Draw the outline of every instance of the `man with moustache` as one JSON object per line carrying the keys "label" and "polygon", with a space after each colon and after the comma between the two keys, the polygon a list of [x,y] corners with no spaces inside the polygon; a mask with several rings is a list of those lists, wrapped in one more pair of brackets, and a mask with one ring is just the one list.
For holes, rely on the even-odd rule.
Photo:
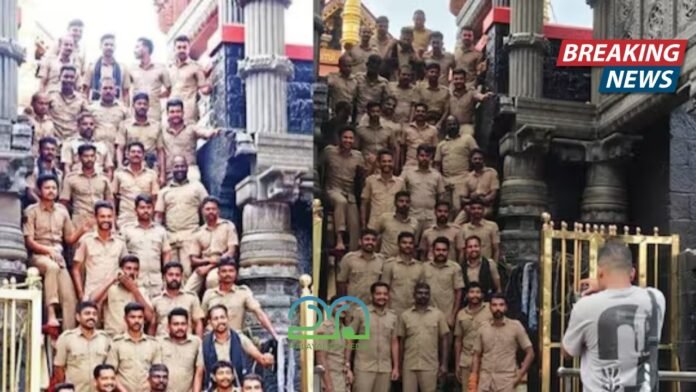
{"label": "man with moustache", "polygon": [[239,392],[240,383],[239,378],[240,377],[237,373],[233,364],[228,361],[218,361],[211,370],[213,387],[208,391],[213,392]]}
{"label": "man with moustache", "polygon": [[455,341],[454,345],[455,349],[455,370],[457,379],[462,385],[462,392],[468,392],[468,382],[471,372],[471,368],[473,360],[473,348],[479,337],[478,329],[492,317],[487,303],[483,302],[483,293],[480,285],[476,282],[471,282],[466,288],[467,294],[466,296],[467,302],[466,306],[458,312],[454,332]]}
{"label": "man with moustache", "polygon": [[[73,55],[74,54],[75,44],[73,36],[67,35],[60,38],[59,51],[58,56],[48,56],[44,58],[41,64],[37,75],[40,80],[40,91],[43,93],[51,93],[61,91],[61,78],[60,80],[61,67],[65,65],[72,65],[79,69],[81,65],[75,63]],[[76,78],[79,80],[79,73]]]}
{"label": "man with moustache", "polygon": [[[154,364],[150,366],[148,374],[148,381],[149,387],[148,392],[167,392],[175,390],[176,383],[172,382],[172,387],[168,387],[170,375],[168,367],[164,364]],[[175,372],[171,372],[174,376]]]}
{"label": "man with moustache", "polygon": [[56,392],[76,392],[74,384],[68,383],[62,383],[57,385],[56,385],[53,391]]}
{"label": "man with moustache", "polygon": [[455,69],[456,65],[454,54],[448,52],[444,50],[444,45],[443,41],[444,37],[442,33],[438,31],[431,33],[430,42],[431,50],[425,53],[423,57],[426,62],[434,63],[439,65],[440,74],[439,75],[439,84],[445,87],[449,87],[449,80],[451,71]]}
{"label": "man with moustache", "polygon": [[192,335],[188,332],[190,328],[189,314],[184,308],[173,308],[168,315],[168,335],[162,336],[158,338],[162,355],[162,362],[170,372],[169,376],[170,380],[168,392],[199,392],[202,385],[204,373],[204,367],[201,344],[201,340],[198,336]]}
{"label": "man with moustache", "polygon": [[401,176],[404,181],[406,189],[411,196],[410,212],[409,215],[417,220],[416,240],[420,241],[423,231],[433,225],[435,221],[433,212],[436,202],[444,198],[445,194],[445,183],[441,174],[431,167],[432,153],[432,146],[423,144],[418,146],[416,150],[418,166],[414,169],[404,171]]}
{"label": "man with moustache", "polygon": [[147,319],[146,314],[146,308],[140,303],[128,303],[122,311],[127,328],[124,333],[115,337],[105,363],[112,365],[116,370],[116,382],[118,391],[138,391],[147,390],[148,384],[148,370],[153,364],[162,363],[161,351],[157,341],[143,332],[143,327]]}
{"label": "man with moustache", "polygon": [[414,77],[414,72],[410,65],[401,65],[398,70],[398,80],[395,82],[390,82],[388,87],[387,94],[396,98],[397,104],[395,109],[394,120],[400,123],[407,123],[412,119],[414,105],[418,100],[418,93],[416,89],[413,85]]}
{"label": "man with moustache", "polygon": [[449,94],[449,88],[441,84],[441,65],[435,62],[428,62],[426,66],[426,80],[416,86],[417,101],[425,103],[429,109],[429,116],[436,118],[434,126],[439,129],[444,122],[448,114]]}
{"label": "man with moustache", "polygon": [[220,202],[217,198],[209,196],[202,201],[200,209],[205,221],[193,234],[190,251],[190,259],[193,272],[186,283],[185,290],[197,293],[203,288],[211,288],[218,286],[218,273],[217,268],[221,259],[227,257],[234,260],[239,246],[239,240],[235,224],[228,220],[220,218]]}
{"label": "man with moustache", "polygon": [[144,160],[144,147],[142,143],[135,141],[127,145],[126,150],[128,157],[128,165],[116,171],[113,183],[113,192],[115,197],[116,209],[118,212],[118,227],[122,227],[137,220],[136,213],[136,198],[140,195],[146,195],[152,200],[156,199],[159,191],[158,175],[155,171],[146,167]]}
{"label": "man with moustache", "polygon": [[499,228],[496,222],[484,218],[484,202],[479,199],[471,199],[466,207],[469,217],[469,222],[465,223],[461,221],[461,214],[455,219],[455,223],[461,224],[462,230],[460,233],[460,239],[465,239],[474,236],[480,238],[481,252],[482,256],[496,262],[499,260],[500,252],[500,235]]}
{"label": "man with moustache", "polygon": [[328,96],[328,100],[329,106],[335,115],[338,111],[338,102],[348,102],[351,107],[350,113],[353,114],[353,105],[355,100],[357,88],[357,81],[352,66],[352,60],[346,53],[338,58],[338,72],[331,73],[327,76]]}
{"label": "man with moustache", "polygon": [[120,259],[119,269],[110,273],[105,283],[96,290],[90,299],[98,304],[103,304],[104,318],[104,329],[112,337],[125,332],[127,327],[124,321],[124,306],[130,303],[136,303],[143,306],[145,318],[147,322],[152,322],[154,317],[154,313],[143,288],[138,285],[139,259],[133,255],[127,255]]}
{"label": "man with moustache", "polygon": [[348,54],[352,60],[352,70],[356,73],[361,73],[366,72],[366,65],[368,57],[373,54],[379,55],[379,49],[371,44],[372,31],[369,26],[362,25],[360,29],[360,42],[356,45],[351,46],[348,52]]}
{"label": "man with moustache", "polygon": [[395,209],[393,213],[390,212],[382,214],[378,219],[376,225],[376,231],[380,234],[379,245],[380,251],[386,258],[396,256],[399,252],[400,245],[398,238],[404,232],[410,233],[415,239],[415,235],[418,225],[417,220],[409,215],[411,201],[410,194],[406,191],[398,191],[394,197],[394,203]]}
{"label": "man with moustache", "polygon": [[217,287],[206,290],[203,296],[202,303],[202,308],[205,313],[213,306],[220,304],[224,305],[228,309],[229,315],[229,327],[237,331],[244,331],[244,323],[246,312],[249,311],[255,315],[259,324],[271,334],[277,341],[279,338],[268,317],[248,286],[236,284],[238,269],[237,265],[232,257],[227,256],[221,258],[218,265],[218,275],[219,283]]}
{"label": "man with moustache", "polygon": [[418,166],[417,150],[419,146],[423,144],[433,146],[437,145],[438,141],[438,129],[426,122],[426,116],[428,109],[427,105],[420,103],[414,104],[414,111],[413,122],[405,126],[402,135],[401,143],[405,152],[404,171],[408,169],[412,169]]}
{"label": "man with moustache", "polygon": [[197,143],[198,139],[209,139],[219,134],[220,129],[205,129],[189,123],[185,123],[184,112],[185,103],[180,99],[175,98],[168,100],[166,107],[168,118],[168,124],[161,129],[160,136],[164,156],[160,166],[160,183],[164,184],[171,177],[173,169],[173,159],[176,155],[185,157],[189,165],[188,178],[192,181],[200,181],[200,171],[197,165],[196,154]]}
{"label": "man with moustache", "polygon": [[141,261],[139,279],[139,283],[144,289],[149,299],[153,298],[161,293],[163,288],[162,267],[171,260],[171,248],[165,229],[152,221],[154,207],[151,196],[140,194],[135,199],[137,222],[127,224],[121,227],[121,234],[126,243],[129,253],[135,255]]}
{"label": "man with moustache", "polygon": [[[509,319],[505,316],[507,309],[507,300],[502,294],[496,294],[490,300],[490,310],[493,317],[479,328],[479,337],[474,343],[474,354],[471,375],[468,381],[470,391],[491,392],[513,392],[518,385],[522,383],[535,356],[531,342],[522,324],[516,320]],[[519,368],[517,364],[517,350],[525,351],[525,356]]]}
{"label": "man with moustache", "polygon": [[180,155],[173,158],[172,179],[170,183],[159,191],[155,206],[155,213],[156,221],[164,226],[167,230],[172,250],[172,259],[180,262],[183,267],[183,280],[188,279],[192,272],[190,255],[191,243],[194,231],[199,227],[199,208],[203,200],[208,197],[208,193],[203,184],[197,181],[189,181],[187,176],[188,166],[186,159]]}
{"label": "man with moustache", "polygon": [[[122,123],[129,117],[129,110],[120,102],[116,98],[116,87],[114,79],[107,77],[102,78],[100,93],[100,100],[91,104],[89,110],[93,114],[96,121],[96,126],[94,139],[105,144],[112,159],[116,159],[116,149],[118,141],[118,133],[122,127]],[[120,166],[121,162],[116,162]]]}
{"label": "man with moustache", "polygon": [[488,299],[494,293],[501,293],[501,288],[500,277],[496,262],[488,259],[482,255],[481,248],[481,239],[477,236],[473,235],[463,240],[464,247],[461,252],[464,256],[464,261],[462,264],[464,275],[465,286],[468,286],[472,282],[477,282],[480,286],[484,296],[484,299]]}
{"label": "man with moustache", "polygon": [[356,75],[357,88],[355,96],[356,98],[356,119],[359,119],[367,112],[367,102],[382,102],[388,95],[389,82],[386,78],[382,77],[379,73],[382,66],[382,59],[379,55],[373,54],[368,57],[366,65],[366,72]]}
{"label": "man with moustache", "polygon": [[36,186],[36,181],[41,175],[50,174],[56,177],[58,181],[58,190],[60,194],[61,184],[63,181],[63,174],[59,167],[59,161],[57,158],[58,144],[56,139],[52,137],[47,136],[38,141],[38,157],[34,164],[34,169],[27,179],[27,186],[28,196],[31,202],[38,202],[39,198],[39,192]]}
{"label": "man with moustache", "polygon": [[247,366],[245,353],[263,367],[269,367],[273,365],[274,361],[273,355],[267,353],[262,354],[249,338],[229,328],[228,313],[227,308],[222,304],[212,306],[209,310],[207,314],[212,330],[204,335],[202,344],[205,370],[204,383],[204,388],[209,388],[215,377],[215,364],[221,361],[231,362],[233,365],[232,371],[236,374],[238,379],[244,377]]}
{"label": "man with moustache", "polygon": [[97,59],[96,63],[90,64],[86,69],[83,84],[85,93],[89,101],[96,101],[100,100],[101,85],[104,79],[109,78],[114,80],[116,98],[120,98],[127,103],[129,99],[130,82],[130,78],[127,67],[114,58],[115,44],[115,36],[112,34],[104,34],[100,39],[102,56]]}
{"label": "man with moustache", "polygon": [[473,199],[478,199],[483,202],[485,209],[484,216],[490,216],[493,210],[492,206],[495,201],[499,187],[498,173],[494,168],[486,167],[484,162],[485,156],[483,150],[476,148],[471,151],[470,157],[471,169],[466,179],[466,186],[468,195],[463,199],[467,202]]}
{"label": "man with moustache", "polygon": [[426,51],[431,39],[432,34],[431,30],[425,27],[426,16],[424,10],[415,10],[413,16],[413,20],[414,24],[413,29],[413,46],[419,56],[422,56],[425,51]]}
{"label": "man with moustache", "polygon": [[467,194],[466,180],[469,170],[469,157],[472,151],[478,147],[473,135],[467,133],[461,134],[460,129],[459,122],[455,116],[450,115],[446,118],[444,126],[446,133],[446,138],[437,145],[434,159],[435,165],[442,173],[452,194],[452,206],[454,211],[458,211],[462,208],[461,198]]}
{"label": "man with moustache", "polygon": [[456,118],[459,122],[460,126],[459,130],[460,134],[467,134],[473,137],[475,133],[474,124],[475,106],[477,102],[482,102],[494,95],[491,91],[483,94],[478,91],[467,86],[467,75],[469,74],[460,68],[456,68],[452,74],[452,89],[449,99],[448,112]]}
{"label": "man with moustache", "polygon": [[263,383],[261,376],[254,374],[248,374],[244,379],[242,386],[242,392],[264,392]]}
{"label": "man with moustache", "polygon": [[136,92],[133,97],[133,118],[123,122],[116,139],[117,149],[116,153],[119,166],[124,164],[126,158],[125,151],[125,147],[131,143],[136,142],[141,142],[145,150],[145,158],[148,168],[154,169],[157,163],[162,164],[164,157],[164,152],[161,144],[160,135],[160,125],[158,121],[153,120],[149,114],[149,98],[146,92]]}
{"label": "man with moustache", "polygon": [[75,385],[75,392],[90,392],[94,390],[92,386],[92,372],[95,367],[105,361],[111,340],[103,330],[97,329],[98,311],[96,303],[90,301],[80,302],[77,308],[76,317],[79,327],[67,330],[61,334],[56,343],[56,354],[54,358],[52,383],[60,383],[68,380]]}
{"label": "man with moustache", "polygon": [[169,73],[167,69],[164,65],[152,62],[152,54],[154,50],[154,45],[151,39],[142,37],[137,40],[134,52],[134,55],[138,63],[131,66],[129,70],[129,74],[131,79],[132,90],[137,94],[145,94],[147,101],[146,111],[149,121],[158,123],[162,121],[162,113],[160,100],[169,96],[172,89],[172,85]]}
{"label": "man with moustache", "polygon": [[447,324],[446,316],[434,306],[430,306],[431,292],[428,283],[421,282],[416,284],[412,292],[415,303],[402,313],[398,318],[396,335],[398,340],[392,350],[403,353],[401,360],[401,373],[404,392],[434,392],[447,373],[448,354],[450,329]]}
{"label": "man with moustache", "polygon": [[93,373],[94,381],[94,385],[97,392],[115,392],[117,387],[116,380],[116,370],[113,365],[105,364],[100,364],[95,367]]}
{"label": "man with moustache", "polygon": [[[80,43],[83,35],[84,23],[79,19],[74,19],[69,22],[65,37],[70,39],[73,43],[73,48],[71,57],[71,61],[77,68],[80,75],[84,74],[84,67],[86,64],[84,47],[80,48]],[[51,47],[45,54],[45,60],[47,60],[60,56],[60,52],[62,48],[62,42],[63,38],[59,38],[57,44]],[[40,56],[35,57],[39,58]]]}
{"label": "man with moustache", "polygon": [[452,261],[449,255],[452,248],[448,239],[444,237],[440,237],[435,239],[432,246],[433,260],[428,262],[424,263],[424,268],[425,282],[429,284],[431,288],[432,298],[432,304],[440,310],[447,318],[447,322],[450,328],[454,327],[456,318],[460,305],[462,297],[462,288],[464,288],[464,283],[461,266],[456,261]]}
{"label": "man with moustache", "polygon": [[346,253],[340,261],[338,274],[336,278],[339,296],[344,296],[346,295],[356,297],[368,305],[371,299],[370,288],[373,283],[379,281],[385,261],[381,253],[375,253],[378,236],[377,232],[371,229],[363,229],[360,240],[360,249],[352,252]]}
{"label": "man with moustache", "polygon": [[[398,147],[397,139],[395,137],[394,132],[390,129],[382,126],[381,121],[381,110],[380,103],[371,101],[368,105],[368,113],[367,118],[362,119],[356,130],[357,144],[365,159],[367,166],[366,168],[367,174],[375,174],[379,172],[378,152],[387,149],[394,149]],[[399,156],[397,152],[396,156]]]}
{"label": "man with moustache", "polygon": [[80,113],[88,109],[88,104],[82,95],[76,93],[76,85],[78,77],[78,73],[77,69],[73,64],[63,65],[60,69],[60,91],[49,93],[50,104],[49,105],[49,115],[54,124],[56,136],[61,143],[77,135],[78,124],[77,120]]}
{"label": "man with moustache", "polygon": [[440,200],[435,205],[435,224],[424,231],[422,235],[419,247],[420,260],[433,260],[432,246],[435,240],[440,237],[448,239],[451,249],[450,259],[455,260],[459,260],[456,254],[460,248],[459,243],[460,239],[459,234],[461,227],[457,225],[448,222],[450,214],[450,203],[444,200]]}
{"label": "man with moustache", "polygon": [[376,35],[372,36],[370,41],[370,45],[377,48],[381,57],[386,57],[387,52],[395,40],[389,36],[389,20],[387,16],[379,16],[376,20]]}
{"label": "man with moustache", "polygon": [[418,53],[414,48],[413,43],[414,33],[412,27],[402,27],[399,40],[393,42],[391,47],[387,51],[385,58],[387,65],[385,68],[389,70],[389,80],[397,80],[399,71],[402,66],[408,66],[415,67],[421,60]]}
{"label": "man with moustache", "polygon": [[80,170],[81,166],[81,162],[79,158],[79,148],[83,145],[90,145],[94,146],[96,154],[94,168],[96,172],[105,174],[109,180],[113,178],[114,161],[109,149],[105,143],[94,138],[94,134],[96,126],[96,121],[94,115],[89,112],[84,112],[79,115],[77,121],[79,131],[79,135],[69,139],[63,143],[61,154],[61,161],[63,164],[66,177],[72,173]]}
{"label": "man with moustache", "polygon": [[78,241],[92,226],[92,222],[87,222],[76,230],[70,219],[68,212],[63,206],[55,202],[58,190],[58,181],[56,177],[50,174],[43,174],[37,179],[36,186],[39,192],[39,202],[26,208],[24,215],[23,232],[27,249],[32,252],[30,264],[38,269],[43,278],[44,291],[44,297],[46,304],[47,326],[56,328],[60,326],[55,309],[60,307],[62,312],[64,327],[68,329],[75,327],[74,317],[77,300],[74,287],[67,269],[66,261],[63,256],[63,244],[72,245]]}
{"label": "man with moustache", "polygon": [[[395,313],[398,316],[413,305],[413,292],[415,286],[419,283],[425,281],[425,272],[423,263],[414,258],[414,237],[412,233],[402,232],[398,236],[399,250],[399,254],[395,257],[389,258],[384,266],[381,281],[386,283],[391,287],[390,296],[391,302],[389,306]],[[410,291],[411,296],[407,295]]]}
{"label": "man with moustache", "polygon": [[183,267],[179,262],[174,261],[166,263],[163,267],[163,273],[165,284],[165,288],[163,292],[152,300],[152,304],[155,315],[155,322],[151,323],[149,331],[150,335],[155,336],[166,336],[168,323],[169,314],[173,309],[178,308],[185,310],[190,321],[186,332],[190,334],[194,333],[199,337],[203,337],[205,312],[202,310],[198,296],[193,293],[182,290],[183,271]]}
{"label": "man with moustache", "polygon": [[182,107],[184,116],[182,121],[186,124],[194,124],[198,122],[199,116],[197,101],[199,93],[203,95],[209,95],[212,89],[206,78],[203,68],[189,56],[190,45],[190,41],[187,36],[181,35],[175,38],[175,62],[169,66],[169,73],[172,84],[171,96],[179,99],[183,102]]}
{"label": "man with moustache", "polygon": [[79,146],[77,152],[80,159],[80,166],[78,170],[66,177],[60,195],[60,202],[72,211],[72,220],[74,224],[78,226],[83,224],[87,220],[93,217],[95,203],[101,200],[109,202],[113,201],[113,194],[109,180],[104,174],[100,173],[96,170],[95,164],[97,156],[97,147],[91,144],[84,144]]}
{"label": "man with moustache", "polygon": [[[98,201],[94,207],[94,214],[96,219],[97,229],[83,236],[75,253],[71,272],[78,298],[89,298],[93,296],[95,290],[100,286],[103,279],[113,275],[118,268],[121,258],[127,254],[127,248],[125,242],[113,232],[114,211],[112,205],[105,201]],[[85,277],[83,281],[83,271]]]}
{"label": "man with moustache", "polygon": [[31,106],[27,110],[28,117],[33,129],[32,140],[32,154],[37,155],[39,152],[39,142],[45,137],[56,138],[56,132],[54,124],[48,113],[49,111],[50,99],[47,93],[37,92],[31,96]]}
{"label": "man with moustache", "polygon": [[397,192],[405,190],[405,184],[404,179],[394,176],[393,172],[394,166],[393,153],[389,150],[380,150],[378,154],[379,168],[379,172],[368,177],[363,188],[361,197],[362,201],[360,208],[361,227],[374,228],[380,216],[386,213],[393,213],[394,209],[393,199]]}
{"label": "man with moustache", "polygon": [[[357,392],[379,392],[388,391],[390,387],[390,381],[395,381],[399,373],[398,366],[398,355],[391,350],[392,340],[396,339],[396,333],[397,315],[388,307],[390,286],[383,282],[375,282],[370,287],[371,303],[368,307],[368,316],[359,311],[354,312],[350,327],[359,335],[366,333],[366,320],[369,320],[370,339],[366,341],[346,341],[345,366],[347,373],[352,374],[354,381],[352,391]],[[354,351],[354,367],[350,364]],[[354,350],[354,343],[361,347]]]}
{"label": "man with moustache", "polygon": [[474,85],[479,74],[485,70],[485,61],[481,52],[475,49],[474,44],[474,32],[472,28],[467,26],[461,27],[460,36],[460,45],[456,48],[454,56],[456,68],[464,70],[466,73],[466,83]]}
{"label": "man with moustache", "polygon": [[333,209],[334,226],[336,235],[336,250],[341,251],[346,250],[345,241],[346,234],[349,242],[348,250],[356,250],[358,245],[360,226],[358,210],[355,194],[355,179],[364,171],[365,163],[361,153],[353,149],[356,133],[354,127],[346,126],[339,133],[340,145],[329,145],[323,149],[319,166],[323,171],[322,181],[327,196]]}

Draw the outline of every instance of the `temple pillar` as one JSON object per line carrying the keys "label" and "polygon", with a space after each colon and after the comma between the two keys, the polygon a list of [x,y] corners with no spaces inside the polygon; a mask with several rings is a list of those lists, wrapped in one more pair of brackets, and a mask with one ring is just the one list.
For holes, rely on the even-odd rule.
{"label": "temple pillar", "polygon": [[537,98],[542,97],[543,89],[543,75],[544,47],[545,41],[543,33],[544,0],[511,0],[511,11],[510,34],[508,38],[509,54],[509,96],[514,97],[519,96]]}
{"label": "temple pillar", "polygon": [[[611,2],[603,0],[587,0],[587,4],[593,9],[593,39],[611,39],[610,28]],[[592,67],[591,72],[591,102],[594,104],[599,104],[601,95],[599,92],[599,85],[604,67]]]}

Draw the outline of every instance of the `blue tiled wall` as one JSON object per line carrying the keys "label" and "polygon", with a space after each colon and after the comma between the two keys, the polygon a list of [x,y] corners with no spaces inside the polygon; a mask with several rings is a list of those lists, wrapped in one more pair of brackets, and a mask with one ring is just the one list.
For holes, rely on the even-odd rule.
{"label": "blue tiled wall", "polygon": [[288,115],[289,133],[312,134],[313,130],[313,114],[312,85],[314,82],[314,66],[313,61],[301,61],[295,60],[293,62],[295,69],[294,78],[288,84]]}
{"label": "blue tiled wall", "polygon": [[244,47],[240,44],[225,44],[215,53],[215,63],[211,81],[214,87],[211,104],[215,111],[215,122],[217,126],[229,128],[240,128],[242,129],[246,127],[246,109],[244,85],[238,75],[238,60],[243,59],[244,55]]}

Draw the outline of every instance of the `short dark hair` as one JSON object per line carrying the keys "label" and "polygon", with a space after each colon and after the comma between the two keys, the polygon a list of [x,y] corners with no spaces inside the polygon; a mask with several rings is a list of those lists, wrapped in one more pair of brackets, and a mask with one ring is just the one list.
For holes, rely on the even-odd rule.
{"label": "short dark hair", "polygon": [[185,317],[188,322],[189,316],[189,314],[187,310],[181,307],[177,307],[173,309],[168,313],[167,318],[168,323],[171,323],[173,317],[177,316],[181,316]]}
{"label": "short dark hair", "polygon": [[134,147],[140,147],[140,148],[144,153],[145,149],[144,145],[142,142],[135,140],[137,141],[133,141],[127,144],[126,149],[127,152],[131,152],[129,151]]}
{"label": "short dark hair", "polygon": [[413,233],[404,231],[405,232],[401,232],[398,234],[397,243],[400,243],[402,239],[407,238],[411,238],[415,240],[415,236]]}
{"label": "short dark hair", "polygon": [[377,160],[379,161],[383,155],[388,155],[393,157],[394,153],[389,149],[387,149],[386,148],[378,151],[377,156]]}
{"label": "short dark hair", "polygon": [[238,266],[233,257],[228,256],[224,256],[219,260],[218,265],[218,271],[221,267],[226,266],[231,266],[235,268],[235,270],[238,270]]}
{"label": "short dark hair", "polygon": [[466,292],[470,291],[472,289],[477,288],[480,290],[482,290],[482,288],[480,284],[478,282],[474,281],[475,282],[470,282],[466,288]]}
{"label": "short dark hair", "polygon": [[149,369],[149,375],[151,376],[156,372],[160,371],[169,374],[169,370],[167,366],[165,364],[159,363],[155,363],[157,364],[152,364]]}
{"label": "short dark hair", "polygon": [[428,109],[428,105],[422,102],[419,102],[414,104],[414,109],[420,107],[424,108],[427,113]]}
{"label": "short dark hair", "polygon": [[432,155],[433,146],[432,146],[428,144],[420,144],[417,148],[416,152],[419,154],[422,152],[425,152],[431,155]]}
{"label": "short dark hair", "polygon": [[350,125],[346,125],[342,127],[339,133],[339,137],[342,137],[344,133],[349,132],[349,131],[353,133],[354,136],[356,133],[356,128]]}
{"label": "short dark hair", "polygon": [[414,294],[417,290],[421,289],[426,288],[430,291],[431,289],[430,285],[427,283],[422,281],[417,283],[416,284],[414,287]]}
{"label": "short dark hair", "polygon": [[39,149],[41,149],[45,147],[45,145],[50,144],[57,146],[58,144],[57,140],[54,137],[46,136],[40,139],[38,143],[39,147]]}
{"label": "short dark hair", "polygon": [[97,304],[93,301],[82,301],[77,305],[76,309],[76,313],[80,313],[84,310],[90,308],[97,310],[98,310]]}
{"label": "short dark hair", "polygon": [[211,372],[213,374],[215,374],[219,369],[226,368],[233,370],[234,370],[234,368],[230,361],[217,361],[213,366]]}
{"label": "short dark hair", "polygon": [[446,245],[449,250],[450,246],[450,241],[448,238],[441,236],[439,237],[437,237],[433,242],[432,246],[434,247],[436,244],[441,243]]}
{"label": "short dark hair", "polygon": [[104,363],[96,366],[93,370],[93,375],[94,379],[95,379],[99,378],[103,370],[110,370],[116,373],[116,371],[115,367],[109,364]]}
{"label": "short dark hair", "polygon": [[106,40],[110,39],[115,40],[115,35],[110,33],[109,33],[102,35],[100,39],[100,43],[102,43]]}
{"label": "short dark hair", "polygon": [[217,309],[220,309],[224,311],[225,315],[229,315],[228,310],[226,306],[222,304],[218,304],[209,308],[207,314],[207,318],[210,319],[212,312]]}
{"label": "short dark hair", "polygon": [[484,206],[485,204],[481,198],[477,197],[472,197],[467,204],[469,206],[476,204]]}
{"label": "short dark hair", "polygon": [[67,71],[71,71],[77,73],[77,68],[72,64],[65,64],[61,66],[59,74],[60,75]]}
{"label": "short dark hair", "polygon": [[407,197],[410,199],[411,196],[409,192],[404,190],[397,192],[394,197],[394,203],[396,203],[400,197]]}
{"label": "short dark hair", "polygon": [[388,292],[390,289],[390,285],[384,282],[378,281],[377,281],[370,286],[370,293],[373,294],[375,293],[377,288],[380,287],[385,287],[387,290]]}
{"label": "short dark hair", "polygon": [[444,39],[444,36],[442,32],[438,31],[433,31],[430,36],[431,40],[434,38]]}
{"label": "short dark hair", "polygon": [[135,93],[132,99],[133,104],[134,103],[139,100],[144,100],[148,102],[149,104],[149,96],[147,93],[143,92],[139,92]]}
{"label": "short dark hair", "polygon": [[105,208],[109,209],[113,211],[114,209],[113,205],[109,202],[104,200],[100,200],[95,203],[94,207],[94,211],[95,215],[97,214],[100,209]]}
{"label": "short dark hair", "polygon": [[202,201],[200,205],[201,207],[205,205],[205,204],[212,203],[219,207],[220,205],[220,200],[217,198],[213,196],[206,196]]}
{"label": "short dark hair", "polygon": [[376,230],[368,228],[362,230],[360,238],[361,238],[367,235],[371,235],[377,237],[379,236],[378,232]]}
{"label": "short dark hair", "polygon": [[413,15],[415,16],[416,15],[421,15],[425,16],[425,12],[423,10],[419,9],[415,10]]}
{"label": "short dark hair", "polygon": [[59,383],[61,384],[57,384],[54,389],[54,392],[58,392],[71,390],[74,391],[76,390],[74,384],[68,383]]}
{"label": "short dark hair", "polygon": [[36,181],[36,188],[40,190],[42,186],[45,182],[52,181],[56,183],[57,186],[59,182],[58,179],[56,175],[49,173],[45,173],[47,174],[43,174],[39,175]]}
{"label": "short dark hair", "polygon": [[460,68],[456,68],[458,69],[453,70],[452,74],[453,76],[460,75],[466,77],[467,73],[464,69]]}
{"label": "short dark hair", "polygon": [[449,201],[445,200],[438,200],[435,205],[435,209],[439,208],[437,207],[445,206],[449,209],[451,209],[451,204]]}
{"label": "short dark hair", "polygon": [[401,28],[401,34],[412,34],[414,33],[413,28],[408,26],[405,26]]}
{"label": "short dark hair", "polygon": [[166,108],[168,111],[171,107],[175,107],[177,106],[181,108],[183,111],[184,106],[183,101],[179,98],[170,98],[166,103]]}
{"label": "short dark hair", "polygon": [[170,261],[165,264],[162,268],[163,274],[167,273],[169,269],[178,268],[182,274],[184,269],[183,266],[180,262],[176,261]]}
{"label": "short dark hair", "polygon": [[433,69],[441,70],[441,67],[439,63],[432,61],[431,62],[427,62],[425,68],[426,70]]}
{"label": "short dark hair", "polygon": [[256,381],[262,384],[262,388],[263,386],[263,380],[260,375],[254,373],[250,373],[250,374],[245,375],[242,384],[243,385],[248,381]]}
{"label": "short dark hair", "polygon": [[389,20],[387,16],[379,16],[376,20],[377,23],[383,22],[387,22],[388,24]]}
{"label": "short dark hair", "polygon": [[485,159],[485,152],[480,148],[475,148],[470,151],[470,159],[473,155],[478,154],[482,155]]}
{"label": "short dark hair", "polygon": [[140,311],[144,312],[145,310],[144,306],[142,304],[135,302],[129,302],[124,308],[124,314],[126,317],[129,313],[134,312]]}
{"label": "short dark hair", "polygon": [[97,150],[96,146],[92,144],[86,143],[87,144],[83,144],[78,147],[78,156],[82,156],[85,153],[89,151],[94,151],[96,154]]}
{"label": "short dark hair", "polygon": [[135,207],[137,208],[140,203],[143,202],[149,205],[153,205],[154,204],[153,200],[151,196],[146,194],[138,194],[135,199]]}
{"label": "short dark hair", "polygon": [[492,303],[494,299],[499,299],[504,301],[507,306],[507,300],[506,296],[502,293],[494,293],[491,297],[489,303]]}
{"label": "short dark hair", "polygon": [[467,243],[471,240],[476,240],[479,244],[480,246],[481,242],[481,238],[479,236],[475,235],[471,235],[465,238],[464,246],[465,244],[465,247]]}
{"label": "short dark hair", "polygon": [[119,268],[121,268],[127,263],[135,263],[139,265],[140,265],[140,262],[139,257],[133,254],[128,254],[124,256],[119,260]]}
{"label": "short dark hair", "polygon": [[369,101],[366,106],[366,107],[368,111],[375,107],[381,108],[381,103],[376,101]]}
{"label": "short dark hair", "polygon": [[78,19],[72,19],[68,24],[68,28],[73,27],[84,27],[84,24],[82,20]]}
{"label": "short dark hair", "polygon": [[179,35],[175,38],[174,42],[185,42],[190,43],[190,40],[188,36],[181,34],[183,35]]}
{"label": "short dark hair", "polygon": [[148,49],[149,54],[152,54],[154,50],[154,46],[153,41],[145,37],[142,37],[137,39],[137,41],[141,43],[142,45]]}

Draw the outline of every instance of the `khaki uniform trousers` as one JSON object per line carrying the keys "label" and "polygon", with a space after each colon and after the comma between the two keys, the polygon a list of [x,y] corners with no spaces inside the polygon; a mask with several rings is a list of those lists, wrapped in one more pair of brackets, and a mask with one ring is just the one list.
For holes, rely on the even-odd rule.
{"label": "khaki uniform trousers", "polygon": [[186,281],[184,288],[184,290],[195,293],[199,293],[203,287],[205,282],[205,289],[208,289],[218,287],[219,283],[218,268],[214,268],[205,276],[200,275],[194,271],[191,275]]}
{"label": "khaki uniform trousers", "polygon": [[473,124],[461,124],[459,130],[460,136],[467,134],[473,137],[474,137],[475,131]]}
{"label": "khaki uniform trousers", "polygon": [[469,392],[468,389],[468,381],[471,374],[471,367],[460,367],[456,370],[459,372],[461,380],[462,380],[462,392]]}
{"label": "khaki uniform trousers", "polygon": [[176,232],[168,231],[169,240],[172,251],[172,260],[180,262],[184,268],[183,274],[186,279],[192,274],[190,255],[191,242],[195,229],[191,230],[184,230]]}
{"label": "khaki uniform trousers", "polygon": [[391,382],[391,373],[381,373],[355,370],[354,375],[355,376],[354,383],[352,387],[352,392],[387,392],[390,390]]}
{"label": "khaki uniform trousers", "polygon": [[415,244],[419,244],[423,233],[425,230],[431,227],[435,224],[435,215],[432,210],[426,211],[418,211],[410,210],[412,211],[408,214],[417,220],[417,225],[415,233],[416,240]]}
{"label": "khaki uniform trousers", "polygon": [[402,375],[403,385],[402,392],[436,392],[438,383],[437,373],[438,373],[437,369],[433,370],[404,370]]}
{"label": "khaki uniform trousers", "polygon": [[31,264],[38,269],[43,278],[44,292],[46,304],[48,306],[60,304],[63,320],[63,330],[76,328],[76,321],[75,317],[77,304],[77,300],[75,291],[72,280],[67,268],[61,268],[58,263],[46,255],[32,255]]}
{"label": "khaki uniform trousers", "polygon": [[461,198],[468,195],[468,190],[466,184],[466,180],[467,174],[462,174],[456,176],[450,177],[445,179],[446,183],[453,185],[452,196],[452,210],[458,212],[461,208]]}
{"label": "khaki uniform trousers", "polygon": [[487,372],[480,372],[479,379],[478,392],[515,392],[514,382],[516,377],[515,373],[498,373],[494,375]]}
{"label": "khaki uniform trousers", "polygon": [[329,374],[333,385],[333,392],[348,392],[348,388],[347,388],[345,376],[342,370],[340,371],[335,371],[331,370]]}
{"label": "khaki uniform trousers", "polygon": [[349,250],[357,250],[359,246],[360,228],[359,214],[354,195],[346,195],[342,192],[338,190],[328,190],[327,194],[333,207],[333,215],[335,231],[337,236],[344,231],[348,233],[349,239],[348,246]]}

